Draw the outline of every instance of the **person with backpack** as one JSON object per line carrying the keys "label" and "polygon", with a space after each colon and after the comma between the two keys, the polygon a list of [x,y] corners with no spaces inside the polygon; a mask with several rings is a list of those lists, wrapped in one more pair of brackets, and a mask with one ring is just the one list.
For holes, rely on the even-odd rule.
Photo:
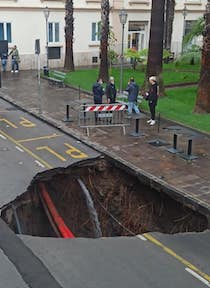
{"label": "person with backpack", "polygon": [[151,119],[146,122],[151,126],[155,125],[156,121],[155,120],[155,109],[157,104],[158,98],[158,86],[157,81],[155,76],[150,76],[152,77],[149,77],[150,88],[148,93],[146,93],[146,99],[148,102],[151,115]]}
{"label": "person with backpack", "polygon": [[135,82],[134,78],[132,77],[131,77],[128,83],[126,90],[128,93],[128,115],[131,116],[133,110],[134,110],[136,114],[140,114],[140,111],[137,105],[137,99],[139,92],[139,87]]}

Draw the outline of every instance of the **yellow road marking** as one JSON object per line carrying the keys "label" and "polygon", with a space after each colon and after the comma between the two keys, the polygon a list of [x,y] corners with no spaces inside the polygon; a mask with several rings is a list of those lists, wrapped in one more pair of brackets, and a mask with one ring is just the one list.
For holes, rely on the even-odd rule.
{"label": "yellow road marking", "polygon": [[1,118],[0,121],[7,123],[8,125],[14,128],[18,128],[15,124],[4,118]]}
{"label": "yellow road marking", "polygon": [[50,139],[55,138],[59,136],[61,136],[55,133],[54,134],[46,136],[43,136],[31,138],[18,140],[16,141],[19,143],[29,142],[34,141],[46,139]]}
{"label": "yellow road marking", "polygon": [[21,125],[27,128],[31,128],[36,126],[36,124],[35,124],[29,120],[23,117],[21,117],[19,118],[23,120],[19,122]]}
{"label": "yellow road marking", "polygon": [[200,270],[195,266],[188,261],[182,257],[176,254],[174,251],[163,244],[151,235],[147,233],[143,234],[143,236],[151,242],[156,245],[163,249],[166,253],[170,255],[176,259],[184,265],[186,266],[197,273],[205,279],[210,282],[210,276]]}
{"label": "yellow road marking", "polygon": [[65,151],[66,153],[67,154],[71,156],[73,158],[78,159],[87,158],[88,156],[87,154],[83,152],[71,145],[67,143],[65,143],[63,144],[69,148],[69,149]]}
{"label": "yellow road marking", "polygon": [[35,149],[39,151],[42,150],[46,150],[47,151],[58,158],[59,159],[64,162],[66,161],[66,159],[54,150],[48,146],[41,146],[43,147],[38,147]]}
{"label": "yellow road marking", "polygon": [[40,162],[46,167],[50,169],[54,168],[53,167],[37,155],[32,152],[32,151],[25,147],[21,144],[19,143],[14,139],[6,133],[4,131],[0,130],[0,133],[6,137],[13,143],[24,150],[26,152],[31,156]]}

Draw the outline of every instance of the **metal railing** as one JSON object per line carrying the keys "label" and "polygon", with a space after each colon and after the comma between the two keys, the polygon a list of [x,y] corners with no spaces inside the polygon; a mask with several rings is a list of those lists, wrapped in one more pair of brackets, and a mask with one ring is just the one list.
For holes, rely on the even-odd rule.
{"label": "metal railing", "polygon": [[127,116],[127,105],[125,104],[84,104],[80,106],[79,113],[79,125],[81,128],[85,128],[87,129],[87,133],[88,137],[90,135],[89,130],[90,128],[101,127],[122,127],[123,129],[123,133],[125,136],[125,127],[130,125],[130,120]]}

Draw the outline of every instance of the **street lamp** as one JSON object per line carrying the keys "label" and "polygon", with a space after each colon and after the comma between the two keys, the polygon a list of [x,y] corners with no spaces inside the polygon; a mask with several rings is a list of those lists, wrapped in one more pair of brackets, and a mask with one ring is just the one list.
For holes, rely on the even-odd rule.
{"label": "street lamp", "polygon": [[46,6],[43,11],[44,13],[45,18],[46,22],[46,47],[47,63],[47,67],[49,70],[49,66],[48,51],[48,20],[50,13],[50,11],[48,7]]}
{"label": "street lamp", "polygon": [[185,3],[183,10],[182,11],[183,18],[184,16],[183,30],[182,45],[182,52],[183,54],[183,50],[184,46],[183,48],[183,42],[185,34],[186,22],[185,20],[188,13],[187,7]]}
{"label": "street lamp", "polygon": [[122,25],[122,39],[121,54],[121,58],[120,75],[120,93],[122,93],[122,89],[123,75],[123,68],[124,52],[124,27],[127,21],[127,16],[128,16],[127,12],[123,9],[121,9],[119,13],[119,16],[120,22]]}

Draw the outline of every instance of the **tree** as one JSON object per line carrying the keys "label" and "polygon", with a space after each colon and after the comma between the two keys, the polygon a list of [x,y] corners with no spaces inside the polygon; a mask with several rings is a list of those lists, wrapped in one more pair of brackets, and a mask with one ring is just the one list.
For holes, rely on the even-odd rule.
{"label": "tree", "polygon": [[163,45],[164,23],[164,16],[165,0],[152,0],[151,21],[150,35],[149,42],[148,62],[147,65],[147,77],[154,76],[152,75],[157,76],[159,82],[160,94],[164,94],[164,89],[162,77],[162,67],[163,49]]}
{"label": "tree", "polygon": [[100,59],[99,78],[103,78],[103,81],[107,82],[109,77],[108,68],[108,49],[109,29],[109,13],[110,11],[109,0],[102,0],[101,3],[101,28],[100,51]]}
{"label": "tree", "polygon": [[164,48],[170,51],[171,49],[171,43],[173,28],[174,13],[175,9],[175,0],[166,0],[165,15],[164,33]]}
{"label": "tree", "polygon": [[201,66],[200,79],[199,83],[197,99],[196,98],[195,112],[202,113],[210,113],[210,0],[208,0],[207,6],[207,10],[205,16],[205,27],[203,31],[203,40],[202,57]]}
{"label": "tree", "polygon": [[74,27],[73,8],[73,0],[66,0],[66,4],[65,7],[66,11],[65,22],[65,36],[66,48],[65,55],[64,68],[70,70],[70,71],[74,71],[75,67],[74,69],[73,49],[73,39]]}

